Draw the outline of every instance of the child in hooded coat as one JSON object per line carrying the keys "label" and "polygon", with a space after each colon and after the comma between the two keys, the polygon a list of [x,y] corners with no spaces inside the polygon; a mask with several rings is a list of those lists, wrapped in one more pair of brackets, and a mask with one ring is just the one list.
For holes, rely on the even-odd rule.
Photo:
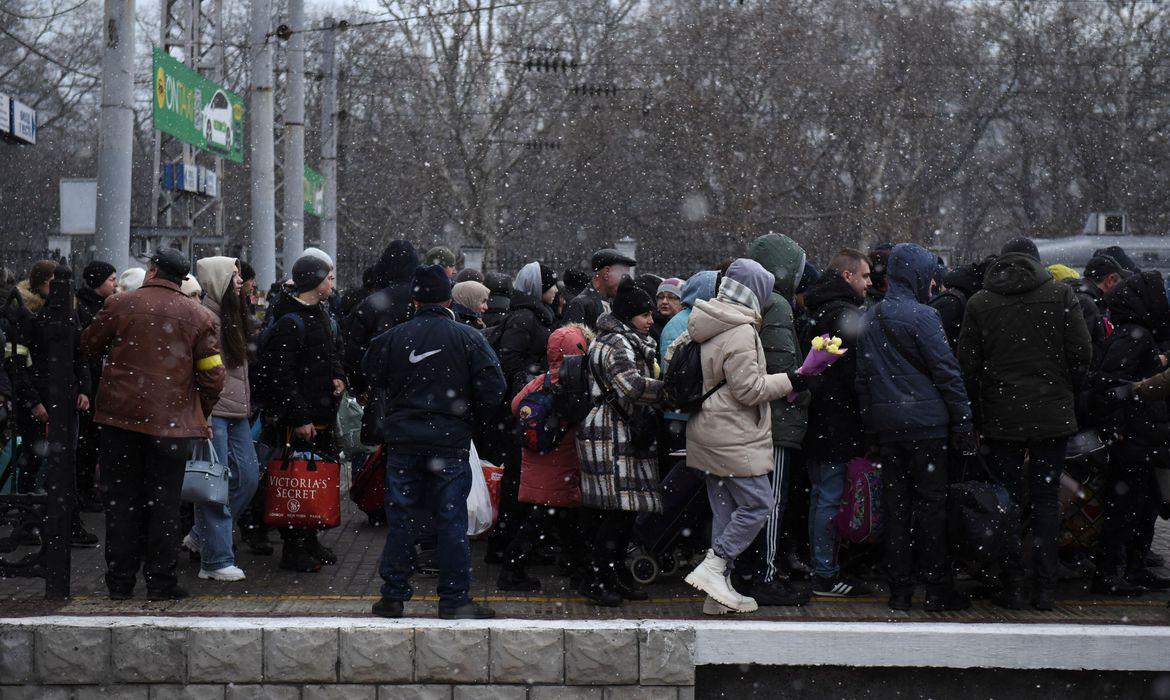
{"label": "child in hooded coat", "polygon": [[[504,555],[504,566],[498,580],[500,590],[539,590],[540,582],[526,575],[525,566],[527,556],[539,540],[541,531],[551,527],[557,528],[562,549],[562,563],[571,571],[577,570],[584,556],[580,549],[582,539],[575,509],[581,504],[580,465],[575,443],[576,428],[572,428],[556,449],[546,454],[526,448],[521,449],[521,469],[518,501],[533,506]],[[560,368],[566,356],[585,354],[595,334],[581,324],[570,324],[553,332],[550,336],[547,349],[548,377],[552,384],[558,384]],[[512,414],[518,414],[523,400],[544,385],[545,374],[531,379],[511,401]]]}

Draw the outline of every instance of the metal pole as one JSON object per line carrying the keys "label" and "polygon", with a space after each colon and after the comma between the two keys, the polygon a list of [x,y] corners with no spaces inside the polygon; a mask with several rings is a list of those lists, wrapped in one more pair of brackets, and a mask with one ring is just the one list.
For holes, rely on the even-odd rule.
{"label": "metal pole", "polygon": [[94,259],[107,261],[120,271],[128,266],[130,241],[131,185],[134,115],[133,108],[135,28],[135,0],[106,0],[102,60],[102,90],[99,131],[96,226]]}
{"label": "metal pole", "polygon": [[268,35],[271,21],[271,0],[252,0],[250,48],[251,58],[251,154],[251,240],[252,264],[256,272],[258,289],[265,291],[276,281],[275,258],[275,185],[274,162],[273,52]]}
{"label": "metal pole", "polygon": [[304,0],[289,0],[289,28],[291,32],[287,46],[287,86],[284,127],[283,247],[284,270],[290,273],[294,263],[304,252],[304,147],[305,95]]}
{"label": "metal pole", "polygon": [[[46,313],[47,357],[51,372],[58,380],[49,382],[44,403],[49,417],[45,450],[45,519],[42,534],[45,550],[46,599],[65,599],[70,595],[71,537],[72,510],[74,506],[75,486],[74,454],[77,424],[76,407],[77,393],[70,380],[73,373],[75,335],[77,331],[73,321],[72,288],[71,276],[59,268],[51,284]],[[128,254],[128,238],[126,248],[122,250],[123,255]]]}
{"label": "metal pole", "polygon": [[335,63],[335,53],[336,25],[332,17],[326,17],[323,25],[326,29],[323,38],[323,71],[324,81],[322,97],[322,127],[321,150],[323,185],[323,210],[321,220],[321,247],[334,261],[338,266],[337,247],[337,98],[337,73]]}

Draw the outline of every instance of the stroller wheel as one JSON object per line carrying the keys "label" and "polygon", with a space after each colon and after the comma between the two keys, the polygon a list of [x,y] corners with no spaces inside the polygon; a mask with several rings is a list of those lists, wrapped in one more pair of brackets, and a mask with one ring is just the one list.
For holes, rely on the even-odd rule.
{"label": "stroller wheel", "polygon": [[673,576],[681,569],[681,552],[675,551],[675,552],[662,554],[659,558],[659,574],[662,576]]}
{"label": "stroller wheel", "polygon": [[657,577],[659,573],[659,567],[654,558],[644,553],[638,553],[628,563],[629,568],[633,577],[637,583],[644,585],[653,582]]}

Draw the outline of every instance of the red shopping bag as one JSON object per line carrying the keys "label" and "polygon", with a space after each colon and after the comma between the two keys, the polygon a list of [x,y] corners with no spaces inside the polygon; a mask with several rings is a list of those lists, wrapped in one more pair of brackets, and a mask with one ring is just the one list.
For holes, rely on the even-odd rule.
{"label": "red shopping bag", "polygon": [[493,523],[498,520],[500,508],[502,489],[502,482],[504,475],[504,468],[484,461],[482,464],[482,471],[487,487],[491,503],[493,514]]}
{"label": "red shopping bag", "polygon": [[317,530],[337,527],[340,523],[341,508],[340,481],[340,466],[338,462],[325,459],[317,455],[299,452],[288,452],[269,462],[265,479],[265,504],[264,521],[266,525],[274,527],[294,527]]}

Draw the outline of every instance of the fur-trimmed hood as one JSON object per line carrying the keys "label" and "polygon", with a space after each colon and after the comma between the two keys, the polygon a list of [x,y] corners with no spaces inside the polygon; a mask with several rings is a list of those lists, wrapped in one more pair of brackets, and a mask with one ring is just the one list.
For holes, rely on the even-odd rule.
{"label": "fur-trimmed hood", "polygon": [[23,304],[29,311],[35,314],[44,306],[46,300],[38,294],[32,291],[29,279],[19,281],[16,287],[20,295]]}

